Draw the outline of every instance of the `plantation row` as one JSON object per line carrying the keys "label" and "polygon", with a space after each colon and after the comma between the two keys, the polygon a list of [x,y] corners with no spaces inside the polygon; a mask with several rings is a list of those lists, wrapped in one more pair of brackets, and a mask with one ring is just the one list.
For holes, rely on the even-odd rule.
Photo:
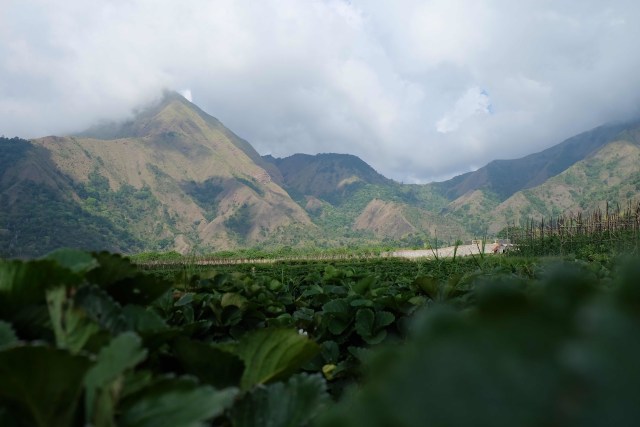
{"label": "plantation row", "polygon": [[0,426],[198,426],[334,426],[609,425],[635,425],[640,419],[638,404],[640,342],[634,338],[640,325],[640,263],[602,257],[591,261],[493,257],[415,262],[391,259],[208,267],[189,265],[149,274],[119,255],[62,250],[35,261],[0,261]]}
{"label": "plantation row", "polygon": [[517,247],[518,254],[525,256],[539,256],[576,254],[582,258],[605,253],[637,253],[640,249],[640,201],[634,204],[629,203],[623,211],[619,206],[612,210],[607,203],[604,211],[598,209],[588,213],[566,214],[539,221],[529,220],[525,227],[508,227],[503,231],[503,235],[509,235]]}

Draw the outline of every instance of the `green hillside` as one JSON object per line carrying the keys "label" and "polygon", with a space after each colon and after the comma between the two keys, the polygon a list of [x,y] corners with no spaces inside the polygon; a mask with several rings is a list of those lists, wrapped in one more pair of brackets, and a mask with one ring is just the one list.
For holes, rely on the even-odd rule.
{"label": "green hillside", "polygon": [[461,175],[447,181],[435,185],[448,199],[453,200],[475,190],[494,193],[501,201],[506,199],[518,191],[534,187],[543,183],[548,179],[562,172],[577,162],[593,154],[608,143],[613,141],[623,132],[630,128],[636,128],[640,126],[640,122],[605,125],[570,138],[546,150],[517,159],[509,160],[495,160],[478,170]]}
{"label": "green hillside", "polygon": [[179,94],[167,93],[158,103],[142,110],[127,122],[102,124],[74,136],[41,138],[30,141],[0,138],[0,256],[36,256],[63,246],[124,252],[157,251],[206,252],[244,248],[274,249],[284,247],[326,248],[382,245],[420,248],[435,241],[452,242],[499,231],[508,224],[569,211],[590,210],[606,202],[618,204],[637,197],[640,187],[640,122],[602,126],[569,139],[549,149],[519,159],[494,161],[482,168],[444,182],[421,185],[404,185],[384,177],[360,158],[346,154],[296,154],[282,159],[259,155],[251,145]]}
{"label": "green hillside", "polygon": [[[518,192],[497,207],[494,213],[496,220],[501,220],[504,224],[508,221],[517,224],[528,218],[538,219],[551,216],[557,216],[565,212],[576,212],[601,208],[607,203],[611,206],[624,205],[625,201],[637,200],[640,195],[640,140],[636,138],[632,140],[624,139],[610,143],[592,156],[581,161],[539,186]],[[640,132],[635,134],[640,137]],[[497,225],[492,229],[498,229]]]}
{"label": "green hillside", "polygon": [[[306,227],[313,226],[308,216],[275,181],[266,169],[271,168],[247,142],[240,139],[218,122],[178,95],[169,94],[158,104],[140,113],[128,123],[104,125],[76,136],[43,138],[21,143],[27,148],[2,149],[2,161],[14,165],[1,171],[4,226],[3,236],[14,244],[3,246],[9,254],[37,255],[59,246],[75,246],[133,252],[144,250],[212,251],[256,244],[292,225]],[[38,227],[22,228],[16,244],[15,219],[32,222],[39,218]],[[65,227],[56,220],[59,209],[67,212]],[[48,235],[52,245],[30,244]],[[95,237],[78,241],[76,234]],[[88,226],[76,225],[80,219]]]}

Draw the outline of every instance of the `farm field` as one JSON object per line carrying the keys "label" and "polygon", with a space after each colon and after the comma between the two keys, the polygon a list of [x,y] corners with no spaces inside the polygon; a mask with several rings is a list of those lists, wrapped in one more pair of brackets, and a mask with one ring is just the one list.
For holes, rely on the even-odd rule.
{"label": "farm field", "polygon": [[252,2],[214,0],[152,1],[61,2],[0,0],[0,427],[640,427],[640,122],[639,33],[640,1],[431,1],[271,0]]}
{"label": "farm field", "polygon": [[613,416],[624,426],[640,418],[636,402],[640,373],[636,363],[640,347],[632,337],[640,324],[639,262],[602,254],[583,259],[486,256],[416,261],[392,259],[205,266],[187,264],[147,272],[119,255],[62,250],[36,261],[0,261],[0,424],[4,426],[48,425],[70,426],[91,424],[96,426],[207,425],[235,426],[538,425],[554,420],[561,425],[608,425]]}

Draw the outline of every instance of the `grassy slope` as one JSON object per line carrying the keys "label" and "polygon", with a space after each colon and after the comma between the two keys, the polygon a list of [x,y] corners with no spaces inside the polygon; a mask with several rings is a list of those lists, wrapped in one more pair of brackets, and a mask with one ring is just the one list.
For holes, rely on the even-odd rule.
{"label": "grassy slope", "polygon": [[138,250],[143,248],[142,243],[126,229],[82,207],[75,196],[76,189],[72,180],[68,177],[60,174],[54,162],[50,159],[49,152],[27,141],[19,140],[10,141],[0,138],[0,163],[3,171],[0,180],[0,256],[28,256],[41,255],[61,246],[72,246],[85,249]]}
{"label": "grassy slope", "polygon": [[478,189],[494,193],[502,202],[519,191],[537,186],[543,183],[548,179],[562,172],[574,164],[588,157],[598,151],[607,144],[617,139],[621,132],[631,129],[636,129],[640,124],[639,122],[628,123],[602,126],[575,136],[545,150],[522,158],[510,160],[495,160],[476,171],[461,175],[448,181],[436,184],[437,188],[451,200],[455,200],[467,193]]}
{"label": "grassy slope", "polygon": [[[635,198],[639,189],[636,185],[640,171],[638,152],[640,144],[640,129],[637,122],[623,125],[604,126],[577,136],[547,150],[521,159],[499,163],[493,162],[475,176],[480,177],[475,190],[470,190],[448,204],[446,211],[448,217],[459,221],[473,234],[494,233],[509,224],[517,223],[530,217],[539,218],[544,216],[557,215],[563,212],[594,209],[607,201],[614,204]],[[510,174],[502,182],[509,182],[511,190],[501,193],[497,192],[492,180],[483,180],[488,172],[499,165],[504,168],[499,174]],[[444,184],[450,188],[460,189],[461,176]],[[522,184],[523,180],[528,180],[524,187],[505,198],[501,197]],[[535,179],[531,178],[536,165],[539,169]],[[443,192],[443,183],[434,186]],[[498,171],[493,171],[493,178],[498,177]],[[545,178],[543,183],[531,185]],[[470,180],[472,175],[467,174],[465,179]]]}
{"label": "grassy slope", "polygon": [[570,168],[537,187],[519,192],[500,205],[494,212],[496,223],[492,230],[500,229],[500,222],[506,224],[507,219],[517,224],[522,220],[532,217],[537,219],[570,211],[574,212],[602,207],[607,201],[612,205],[637,198],[640,193],[640,146],[630,141],[618,141],[608,145],[593,156],[575,164]]}
{"label": "grassy slope", "polygon": [[[83,136],[61,138],[49,137],[33,141],[39,152],[46,153],[49,162],[30,157],[22,160],[33,163],[32,168],[21,169],[31,171],[24,179],[36,186],[49,185],[51,191],[60,193],[77,205],[76,218],[83,212],[115,228],[124,227],[148,249],[175,249],[186,251],[197,246],[206,250],[227,248],[242,244],[252,244],[264,239],[265,235],[294,224],[312,226],[308,216],[269,176],[254,160],[264,163],[258,154],[215,120],[206,116],[185,100],[172,97],[150,113],[142,114],[139,119],[110,134],[114,139],[104,140]],[[236,214],[241,208],[248,212],[249,227],[228,227],[238,218]],[[123,243],[110,249],[140,250]],[[107,129],[103,128],[92,136],[109,136]],[[205,204],[202,199],[203,191],[214,199]],[[66,177],[68,186],[58,185],[59,177]],[[42,168],[47,170],[47,180],[40,179]],[[205,191],[218,188],[216,195]],[[24,213],[24,206],[15,208]]]}

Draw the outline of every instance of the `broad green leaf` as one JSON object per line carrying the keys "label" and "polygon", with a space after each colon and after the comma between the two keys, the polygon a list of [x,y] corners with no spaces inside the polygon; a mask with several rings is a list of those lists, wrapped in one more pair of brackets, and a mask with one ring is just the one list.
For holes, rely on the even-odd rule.
{"label": "broad green leaf", "polygon": [[337,363],[339,359],[340,354],[339,347],[335,341],[324,341],[321,345],[321,353],[323,358],[326,363]]}
{"label": "broad green leaf", "polygon": [[344,296],[348,295],[349,291],[348,290],[345,286],[337,285],[326,285],[324,289],[325,293],[326,293],[333,296]]}
{"label": "broad green leaf", "polygon": [[315,314],[313,310],[305,307],[301,308],[300,308],[293,313],[293,317],[294,319],[299,321],[301,320],[307,322],[313,321],[314,317],[314,313]]}
{"label": "broad green leaf", "polygon": [[55,337],[51,325],[50,315],[47,307],[44,301],[42,304],[24,306],[23,308],[18,310],[9,317],[13,328],[18,336],[25,341],[34,341],[38,340],[53,343],[55,342]]}
{"label": "broad green leaf", "polygon": [[136,371],[130,371],[125,373],[121,391],[120,396],[121,400],[127,399],[130,396],[134,395],[150,385],[153,380],[153,374],[151,371],[143,370]]}
{"label": "broad green leaf", "polygon": [[373,345],[381,343],[386,337],[387,335],[387,331],[383,329],[382,329],[369,336],[363,338],[368,344]]}
{"label": "broad green leaf", "polygon": [[122,305],[133,304],[146,305],[151,303],[171,288],[171,283],[151,275],[141,273],[138,269],[130,260],[119,255],[102,252],[93,254],[94,257],[99,263],[101,267],[95,268],[87,273],[86,277],[89,282],[96,284],[102,288],[112,297]]}
{"label": "broad green leaf", "polygon": [[111,334],[116,335],[130,329],[126,319],[121,305],[102,289],[95,285],[87,285],[79,288],[75,296],[75,302],[77,306],[83,308],[89,317],[97,323],[102,328],[110,332]]}
{"label": "broad green leaf", "polygon": [[0,320],[0,349],[1,349],[15,345],[18,343],[18,339],[13,328],[11,324],[5,321]]}
{"label": "broad green leaf", "polygon": [[303,297],[307,297],[324,294],[324,292],[323,288],[318,285],[315,284],[308,286],[305,290],[302,295]]}
{"label": "broad green leaf", "polygon": [[221,302],[221,306],[224,307],[230,306],[234,306],[240,309],[244,309],[248,302],[247,298],[239,294],[235,293],[225,293],[222,297]]}
{"label": "broad green leaf", "polygon": [[327,321],[327,326],[330,332],[335,335],[342,335],[346,331],[350,324],[350,320],[347,320],[339,318],[329,318]]}
{"label": "broad green leaf", "polygon": [[115,300],[124,305],[130,304],[147,305],[151,303],[169,290],[172,286],[170,282],[149,275],[140,274],[131,278],[127,278],[114,284],[107,286],[105,289]]}
{"label": "broad green leaf", "polygon": [[375,314],[375,324],[374,328],[379,329],[389,325],[393,323],[395,319],[395,317],[393,313],[385,311],[377,311]]}
{"label": "broad green leaf", "polygon": [[119,255],[106,252],[98,252],[91,255],[98,261],[100,267],[90,271],[87,275],[87,279],[91,282],[103,287],[115,284],[126,279],[134,277],[139,274],[139,270],[130,260]]}
{"label": "broad green leaf", "polygon": [[324,276],[324,280],[327,281],[334,279],[340,275],[340,271],[333,266],[332,265],[328,265],[325,269]]}
{"label": "broad green leaf", "polygon": [[275,279],[272,279],[269,284],[268,286],[269,290],[273,291],[274,292],[280,291],[283,287],[283,284],[279,281]]}
{"label": "broad green leaf", "polygon": [[392,313],[384,311],[376,312],[370,309],[366,308],[364,309],[360,309],[356,314],[356,331],[368,344],[377,344],[384,340],[387,334],[384,327],[392,323],[395,317]]}
{"label": "broad green leaf", "polygon": [[163,318],[153,311],[137,305],[129,305],[123,308],[122,313],[126,323],[128,330],[133,330],[141,334],[152,334],[169,330],[168,326]]}
{"label": "broad green leaf", "polygon": [[184,338],[179,338],[174,343],[172,347],[175,355],[185,372],[193,375],[199,378],[201,382],[212,385],[217,388],[223,388],[233,386],[239,386],[244,368],[244,364],[240,358],[234,354],[209,344]]}
{"label": "broad green leaf", "polygon": [[269,319],[269,325],[272,326],[272,325],[278,327],[285,327],[294,326],[293,317],[288,313],[284,313],[273,319]]}
{"label": "broad green leaf", "polygon": [[414,280],[412,286],[416,287],[426,294],[429,298],[433,300],[437,299],[440,293],[440,284],[437,279],[431,276],[420,276]]}
{"label": "broad green leaf", "polygon": [[67,286],[76,285],[81,282],[81,277],[49,260],[39,260],[35,261],[0,261],[0,312],[4,319],[10,319],[18,313],[32,305],[45,304],[45,293],[47,289],[63,285]]}
{"label": "broad green leaf", "polygon": [[245,370],[241,380],[241,389],[247,390],[258,384],[262,384],[287,377],[302,366],[319,352],[319,346],[305,335],[301,335],[297,331],[290,329],[261,329],[249,334],[245,335],[239,343],[237,349],[237,354],[245,363]]}
{"label": "broad green leaf", "polygon": [[116,337],[105,347],[99,353],[95,365],[88,371],[84,381],[86,389],[85,400],[86,417],[96,426],[113,425],[113,416],[118,395],[121,377],[126,370],[131,369],[146,358],[147,352],[141,345],[141,340],[135,333],[127,332]]}
{"label": "broad green leaf", "polygon": [[346,300],[342,299],[337,299],[328,302],[323,305],[323,312],[333,314],[348,314],[350,310],[349,304]]}
{"label": "broad green leaf", "polygon": [[222,311],[220,318],[221,321],[224,326],[231,326],[236,325],[241,322],[243,317],[243,313],[240,309],[235,306],[226,306]]}
{"label": "broad green leaf", "polygon": [[295,427],[307,425],[330,400],[326,390],[326,383],[320,375],[309,375],[304,373],[292,376],[288,381],[271,384],[263,388],[257,388],[247,394],[233,406],[230,417],[234,427]]}
{"label": "broad green leaf", "polygon": [[[564,363],[572,374],[580,377],[587,386],[582,389],[584,400],[583,407],[578,416],[577,425],[623,426],[628,425],[637,425],[640,418],[640,407],[638,403],[638,384],[640,384],[640,369],[638,369],[638,359],[640,355],[640,342],[636,337],[640,322],[640,313],[638,309],[638,291],[623,287],[617,296],[619,302],[617,306],[601,304],[589,308],[581,318],[579,338],[570,343],[564,353]],[[634,287],[638,286],[638,276],[634,275],[631,279]],[[636,293],[634,299],[630,292]]]}
{"label": "broad green leaf", "polygon": [[191,303],[193,300],[194,293],[184,293],[174,304],[175,307],[181,307]]}
{"label": "broad green leaf", "polygon": [[201,386],[191,379],[185,378],[166,378],[154,382],[134,395],[128,398],[126,404],[122,408],[122,413],[118,420],[117,425],[123,427],[195,427],[204,426],[204,422],[219,415],[232,404],[238,389],[232,388],[217,390],[210,386]]}
{"label": "broad green leaf", "polygon": [[364,295],[368,292],[372,285],[376,282],[376,278],[373,276],[367,276],[362,279],[355,284],[352,288],[356,293],[360,295]]}
{"label": "broad green leaf", "polygon": [[356,314],[356,321],[355,325],[357,333],[364,338],[373,335],[374,331],[375,314],[374,314],[373,310],[367,308],[358,310]]}
{"label": "broad green leaf", "polygon": [[425,297],[421,295],[417,295],[408,299],[408,302],[412,305],[418,307],[419,307],[425,304],[426,300],[426,298]]}
{"label": "broad green leaf", "polygon": [[84,375],[92,364],[86,357],[74,355],[65,350],[36,346],[21,346],[0,351],[0,403],[17,419],[24,425],[45,427],[52,426],[72,426],[82,389]]}
{"label": "broad green leaf", "polygon": [[47,303],[52,324],[56,340],[56,344],[58,348],[66,349],[75,354],[82,350],[91,337],[100,330],[97,324],[90,319],[83,310],[75,308],[73,298],[68,293],[67,288],[63,287],[47,290]]}
{"label": "broad green leaf", "polygon": [[81,250],[64,248],[52,252],[46,255],[44,259],[55,261],[59,265],[75,273],[84,273],[93,269],[99,266],[97,260],[90,254]]}
{"label": "broad green leaf", "polygon": [[341,335],[349,326],[351,322],[351,316],[350,312],[352,309],[346,299],[338,299],[330,301],[323,305],[323,321],[331,333],[335,335]]}
{"label": "broad green leaf", "polygon": [[371,307],[374,305],[373,301],[366,299],[359,298],[350,302],[351,307]]}

